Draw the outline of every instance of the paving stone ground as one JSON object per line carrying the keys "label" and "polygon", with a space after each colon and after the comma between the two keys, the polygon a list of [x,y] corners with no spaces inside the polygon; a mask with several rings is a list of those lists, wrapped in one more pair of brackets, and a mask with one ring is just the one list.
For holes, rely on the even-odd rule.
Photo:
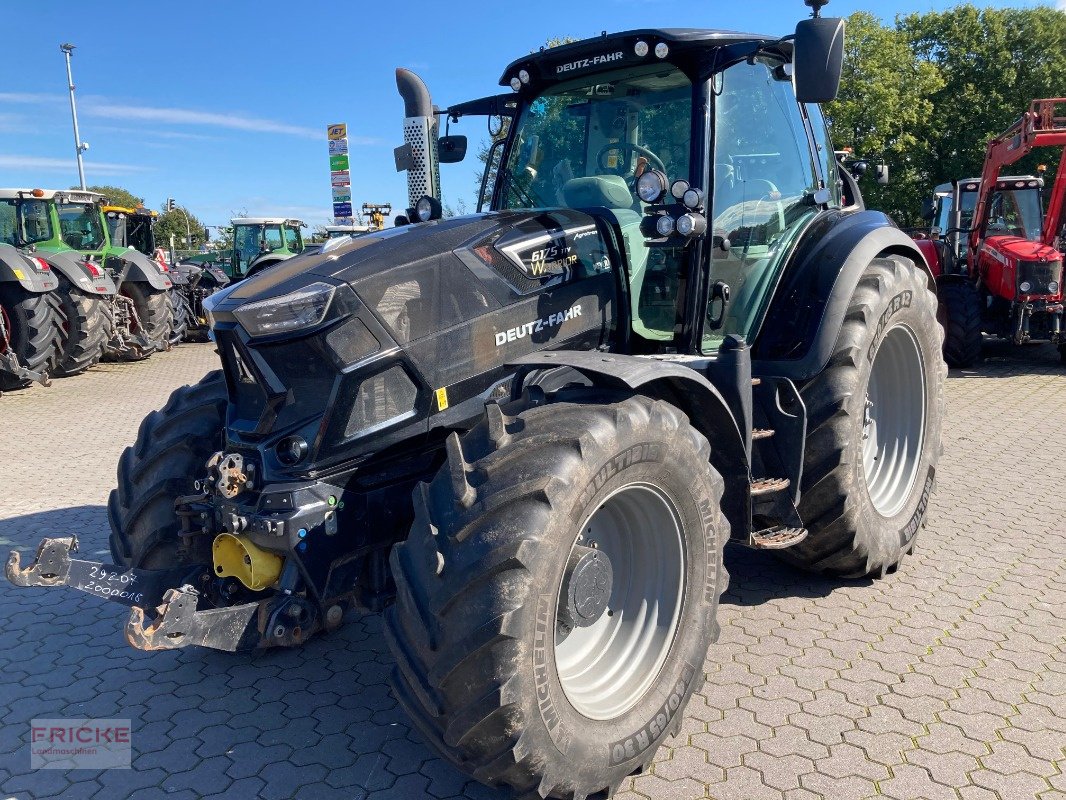
{"label": "paving stone ground", "polygon": [[[689,707],[682,731],[663,748],[650,773],[626,782],[619,797],[739,800],[889,797],[901,800],[1010,800],[1066,798],[1066,491],[1066,370],[1051,347],[996,348],[981,367],[950,375],[944,456],[929,526],[898,572],[879,581],[839,582],[798,574],[760,553],[735,548],[726,557],[733,581],[721,607],[722,637],[705,660],[706,683]],[[17,590],[0,584],[0,798],[224,798],[386,800],[505,797],[470,780],[430,753],[392,700],[384,681],[391,664],[377,615],[366,615],[300,649],[238,656],[198,649],[150,654],[133,651],[123,641],[124,608],[69,590]],[[133,441],[141,416],[162,404],[172,388],[200,378],[216,361],[210,345],[185,345],[137,365],[103,365],[84,376],[0,397],[0,546],[31,552],[41,536],[77,533],[86,557],[106,557],[106,500],[121,449]],[[133,770],[30,771],[27,745],[31,718],[80,716],[133,719]]]}

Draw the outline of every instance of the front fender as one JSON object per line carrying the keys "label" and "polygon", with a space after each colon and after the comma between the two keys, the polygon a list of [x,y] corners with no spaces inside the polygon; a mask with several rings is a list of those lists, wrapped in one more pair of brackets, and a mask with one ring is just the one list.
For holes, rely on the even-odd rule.
{"label": "front fender", "polygon": [[132,282],[146,282],[153,288],[160,291],[168,290],[174,285],[168,275],[162,272],[158,263],[138,251],[130,249],[115,257],[123,261],[121,269],[124,273],[123,281]]}
{"label": "front fender", "polygon": [[927,274],[930,289],[936,284],[925,258],[912,239],[902,232],[889,217],[881,212],[865,210],[851,213],[832,213],[815,222],[799,244],[772,298],[762,326],[752,346],[753,370],[756,374],[786,377],[794,381],[806,381],[820,373],[828,363],[853,294],[864,271],[874,258],[889,255],[901,255],[911,260]]}
{"label": "front fender", "polygon": [[723,510],[732,527],[733,536],[746,537],[750,530],[750,473],[745,438],[725,398],[705,377],[695,370],[677,363],[647,358],[594,351],[552,350],[535,352],[510,361],[507,365],[517,368],[516,386],[521,386],[521,378],[532,370],[568,367],[582,374],[597,386],[642,394],[669,402],[685,412],[693,426],[709,440],[712,452],[711,462],[723,477],[726,485]]}
{"label": "front fender", "polygon": [[32,259],[12,246],[0,245],[0,282],[15,282],[28,292],[41,293],[54,290],[58,285],[58,278],[50,271],[44,271]]}

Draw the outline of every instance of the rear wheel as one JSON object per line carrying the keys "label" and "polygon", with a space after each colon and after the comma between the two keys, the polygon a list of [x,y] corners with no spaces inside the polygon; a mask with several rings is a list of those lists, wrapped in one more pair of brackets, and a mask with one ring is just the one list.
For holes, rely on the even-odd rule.
{"label": "rear wheel", "polygon": [[433,481],[415,491],[415,519],[408,540],[394,547],[391,560],[398,600],[386,611],[387,637],[397,663],[392,683],[398,699],[430,743],[447,758],[483,782],[542,797],[579,798],[613,792],[623,778],[649,763],[665,738],[677,730],[690,695],[702,682],[706,649],[717,637],[716,608],[727,581],[721,555],[729,528],[719,510],[724,482],[709,464],[710,446],[675,406],[641,397],[617,399],[582,389],[545,406],[487,406],[487,419],[460,440],[454,433],[448,444],[448,460]]}
{"label": "rear wheel", "polygon": [[168,339],[172,347],[179,344],[186,338],[189,327],[191,314],[188,303],[182,290],[176,286],[167,292],[171,310],[172,320]]}
{"label": "rear wheel", "polygon": [[159,568],[186,563],[210,562],[210,550],[205,546],[202,552],[180,552],[178,533],[180,526],[174,507],[175,497],[194,493],[194,481],[200,477],[207,461],[222,445],[227,392],[222,371],[212,371],[196,385],[181,387],[173,392],[162,410],[151,412],[141,423],[135,444],[123,452],[117,469],[117,488],[111,492],[108,503],[108,515],[111,528],[109,543],[114,563],[128,567]]}
{"label": "rear wheel", "polygon": [[170,330],[172,319],[172,310],[168,292],[156,290],[146,283],[138,282],[128,282],[122,284],[120,292],[132,301],[137,315],[137,323],[133,325],[132,333],[143,335],[153,342],[158,343],[166,341]]}
{"label": "rear wheel", "polygon": [[981,326],[982,312],[980,295],[971,283],[962,281],[955,281],[939,285],[937,318],[945,332],[943,351],[945,361],[952,367],[964,368],[971,366],[980,359],[982,348],[982,335]]}
{"label": "rear wheel", "polygon": [[856,288],[828,367],[800,390],[809,416],[799,510],[810,535],[803,542],[779,554],[788,561],[811,570],[847,577],[885,574],[912,549],[926,513],[941,449],[945,365],[941,355],[943,333],[936,321],[937,301],[923,272],[907,259],[894,256],[872,261]]}
{"label": "rear wheel", "polygon": [[[54,367],[60,340],[59,322],[56,311],[48,297],[49,293],[31,293],[13,283],[2,283],[0,287],[0,309],[8,336],[7,342],[0,341],[0,352],[9,352],[14,354],[20,365],[37,372],[47,372]],[[31,382],[0,370],[0,391],[7,391],[25,387]]]}
{"label": "rear wheel", "polygon": [[62,323],[63,333],[62,342],[54,375],[58,377],[67,377],[79,374],[99,362],[103,354],[104,345],[109,334],[109,320],[105,310],[107,301],[103,298],[86,294],[61,275],[57,295],[64,319]]}

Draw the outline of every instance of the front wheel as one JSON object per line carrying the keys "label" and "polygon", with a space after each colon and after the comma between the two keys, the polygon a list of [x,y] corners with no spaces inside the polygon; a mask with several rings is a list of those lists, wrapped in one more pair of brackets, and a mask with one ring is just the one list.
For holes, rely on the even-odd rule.
{"label": "front wheel", "polygon": [[855,290],[827,368],[800,390],[809,416],[799,510],[810,535],[798,545],[779,553],[785,560],[811,570],[844,577],[879,576],[894,568],[913,547],[927,511],[940,455],[946,366],[942,357],[943,331],[937,320],[937,296],[929,289],[927,275],[908,259],[892,256],[871,261]]}
{"label": "front wheel", "polygon": [[432,745],[455,764],[483,782],[545,797],[570,798],[612,793],[626,776],[649,763],[664,740],[679,728],[688,698],[702,682],[705,651],[717,637],[716,608],[727,581],[721,555],[729,527],[719,510],[724,482],[710,464],[710,446],[675,406],[641,397],[612,398],[587,390],[570,390],[567,401],[532,407],[487,407],[487,419],[460,440],[454,433],[448,443],[448,460],[433,481],[415,491],[415,518],[408,540],[394,547],[391,562],[397,586],[397,602],[387,610],[387,638],[397,662],[392,685],[401,704]]}

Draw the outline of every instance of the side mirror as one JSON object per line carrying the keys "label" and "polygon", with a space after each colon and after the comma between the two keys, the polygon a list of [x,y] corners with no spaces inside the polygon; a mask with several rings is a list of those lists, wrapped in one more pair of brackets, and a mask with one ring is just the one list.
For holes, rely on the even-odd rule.
{"label": "side mirror", "polygon": [[440,163],[457,163],[463,161],[466,155],[468,143],[466,135],[453,135],[438,138],[438,155]]}
{"label": "side mirror", "polygon": [[887,164],[880,164],[875,167],[875,176],[878,184],[883,185],[888,185],[890,181],[889,176],[889,168]]}
{"label": "side mirror", "polygon": [[796,27],[794,42],[793,69],[797,101],[804,103],[819,103],[833,101],[838,95],[843,61],[845,20],[841,18],[818,18],[801,20]]}
{"label": "side mirror", "polygon": [[922,205],[921,218],[926,221],[932,221],[935,216],[935,204],[933,198],[925,198]]}

